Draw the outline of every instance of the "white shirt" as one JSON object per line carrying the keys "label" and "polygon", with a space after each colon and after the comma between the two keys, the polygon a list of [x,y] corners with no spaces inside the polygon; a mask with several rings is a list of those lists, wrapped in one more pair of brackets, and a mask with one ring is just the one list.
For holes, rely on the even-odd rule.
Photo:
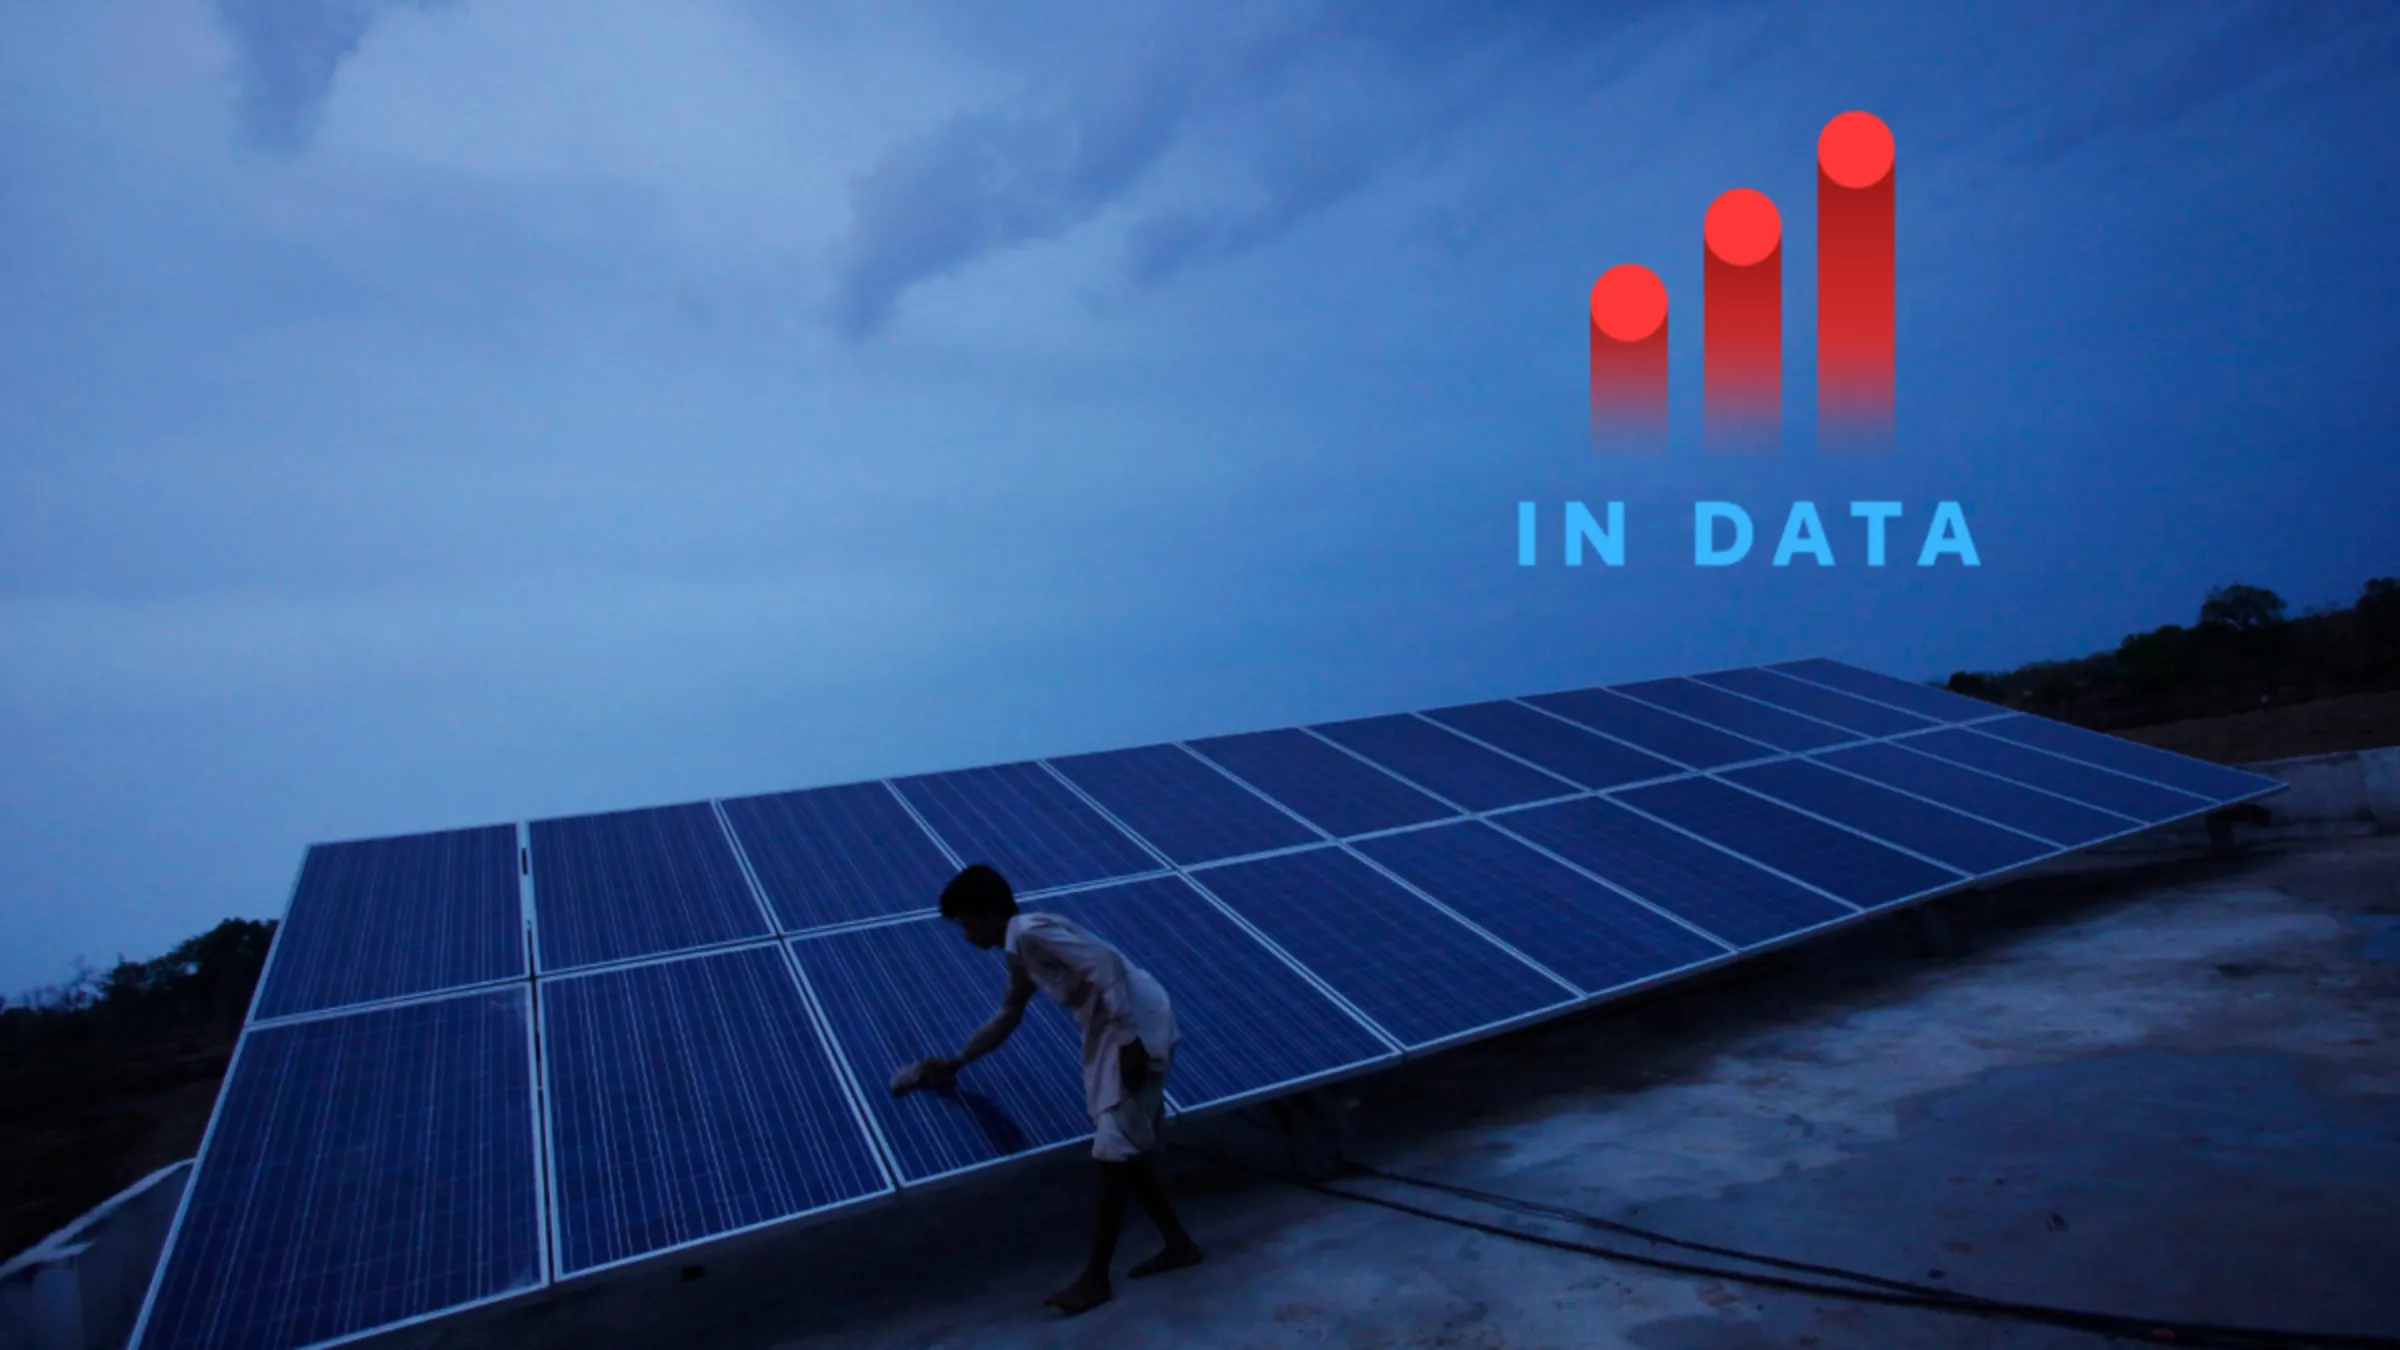
{"label": "white shirt", "polygon": [[1088,1105],[1095,1121],[1124,1097],[1118,1058],[1121,1047],[1138,1039],[1151,1059],[1154,1072],[1162,1073],[1180,1037],[1171,1004],[1160,982],[1105,941],[1060,915],[1022,912],[1008,922],[1003,948],[1013,971],[1020,971],[1039,989],[1073,1013],[1084,1033],[1083,1066]]}

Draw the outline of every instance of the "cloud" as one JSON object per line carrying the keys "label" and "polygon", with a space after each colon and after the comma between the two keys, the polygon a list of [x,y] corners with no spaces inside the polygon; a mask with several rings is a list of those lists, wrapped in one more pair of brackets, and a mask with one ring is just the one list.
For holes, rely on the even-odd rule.
{"label": "cloud", "polygon": [[431,8],[448,0],[212,0],[216,17],[233,42],[236,55],[238,124],[245,140],[279,155],[297,153],[312,136],[340,65],[356,51],[370,30],[385,15],[402,7]]}

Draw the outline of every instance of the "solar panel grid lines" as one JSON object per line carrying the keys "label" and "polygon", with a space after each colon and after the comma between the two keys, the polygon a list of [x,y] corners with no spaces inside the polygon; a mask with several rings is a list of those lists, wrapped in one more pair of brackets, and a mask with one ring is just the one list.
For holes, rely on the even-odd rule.
{"label": "solar panel grid lines", "polygon": [[1952,727],[1892,738],[1892,743],[2131,818],[2149,826],[2216,805],[2215,800],[2181,792],[1985,734],[1970,727]]}
{"label": "solar panel grid lines", "polygon": [[1722,772],[1728,780],[1820,817],[1849,824],[1871,837],[1902,846],[1943,864],[1980,874],[2007,870],[2054,855],[2059,848],[2050,841],[1808,759],[1796,758]]}
{"label": "solar panel grid lines", "polygon": [[1800,660],[1770,664],[1765,669],[1945,723],[1958,723],[1987,717],[1993,710],[1992,705],[1954,693],[1823,658],[1805,658]]}
{"label": "solar panel grid lines", "polygon": [[1209,877],[1208,889],[1412,1053],[1503,1027],[1574,1002],[1581,992],[1346,849],[1338,846],[1220,870]]}
{"label": "solar panel grid lines", "polygon": [[775,933],[773,923],[762,914],[711,802],[703,802],[539,820],[529,823],[541,974],[762,939]]}
{"label": "solar panel grid lines", "polygon": [[790,933],[920,908],[956,870],[949,854],[899,795],[882,783],[872,781],[790,792],[745,796],[715,803],[728,833],[747,860],[776,931]]}
{"label": "solar panel grid lines", "polygon": [[1073,883],[1111,879],[1156,870],[1155,859],[1091,809],[1089,803],[1037,761],[1018,762],[915,776],[895,781],[896,788],[908,798],[955,858],[992,864],[1022,890],[1042,890]]}
{"label": "solar panel grid lines", "polygon": [[1308,726],[1300,729],[1392,775],[1460,811],[1470,813],[1578,795],[1584,788],[1514,757],[1501,754],[1427,719],[1400,714]]}
{"label": "solar panel grid lines", "polygon": [[1511,750],[1476,736],[1456,726],[1445,724],[1421,710],[1397,715],[1408,717],[1459,738],[1509,760],[1559,780],[1570,792],[1590,790],[1588,785]]}
{"label": "solar panel grid lines", "polygon": [[[1398,1057],[1399,1046],[1391,1037],[1224,904],[1194,877],[1172,877],[1124,884],[1114,890],[1044,902],[1040,907],[1063,914],[1105,939],[1159,978],[1173,1000],[1183,1041],[1166,1091],[1179,1112],[1224,1107],[1337,1077]],[[1255,962],[1261,950],[1271,959]]]}
{"label": "solar panel grid lines", "polygon": [[881,785],[941,851],[954,870],[961,869],[966,865],[964,861],[901,790],[895,780],[885,779],[879,781]]}
{"label": "solar panel grid lines", "polygon": [[253,1006],[262,1019],[346,1007],[364,1006],[447,990],[500,984],[525,977],[524,954],[516,920],[514,828],[490,826],[316,845],[306,850],[276,935],[282,958],[262,973]]}
{"label": "solar panel grid lines", "polygon": [[235,1051],[129,1342],[145,1350],[331,1346],[528,1292],[547,1283],[538,1186],[539,1124],[533,1101],[529,986],[450,993],[442,997],[244,1030]]}
{"label": "solar panel grid lines", "polygon": [[1556,855],[1503,833],[1486,821],[1453,822],[1359,846],[1359,851],[1378,867],[1520,953],[1540,951],[1539,966],[1588,999],[1724,957],[1736,950],[1730,945],[1626,893]]}
{"label": "solar panel grid lines", "polygon": [[1698,674],[1690,678],[1833,724],[1866,737],[1879,737],[1937,725],[1925,717],[1802,680],[1779,671],[1760,668],[1739,668]]}
{"label": "solar panel grid lines", "polygon": [[1588,688],[1534,696],[1520,701],[1539,710],[1635,746],[1694,771],[1775,756],[1786,752],[1778,747],[1706,724],[1693,717],[1619,694],[1608,688]]}
{"label": "solar panel grid lines", "polygon": [[[1345,842],[1341,848],[1354,859],[1542,975],[1564,990],[1573,998],[1580,998],[1584,992],[1581,987],[1529,953],[1530,944],[1513,942],[1446,902],[1440,897],[1356,846]],[[1478,816],[1464,821],[1442,823],[1425,828],[1432,829],[1482,823]]]}
{"label": "solar panel grid lines", "polygon": [[1187,747],[1331,836],[1340,837],[1455,815],[1456,808],[1402,781],[1398,776],[1295,727],[1217,737],[1185,743]]}
{"label": "solar panel grid lines", "polygon": [[848,1208],[892,1193],[893,1181],[836,1070],[834,1051],[809,1013],[796,967],[778,937],[744,947],[664,956],[627,965],[572,972],[542,980],[543,1081],[551,1116],[552,1217],[560,1280],[574,1278],[750,1231]]}
{"label": "solar panel grid lines", "polygon": [[1786,758],[1734,770],[1716,771],[1704,776],[1711,783],[1730,788],[1779,812],[1787,812],[1813,821],[1826,828],[1855,838],[1863,843],[1903,855],[1938,870],[1963,876],[1971,875],[1975,869],[1958,866],[1897,839],[1890,838],[1829,813],[1813,809],[1800,803],[1785,800],[1770,792],[1754,788],[1737,779],[1736,775],[1751,769],[1771,771],[1795,761]]}
{"label": "solar panel grid lines", "polygon": [[[2068,771],[2114,790],[2129,790],[2157,800],[2159,806],[2183,814],[2199,808],[2185,801],[2207,805],[2240,798],[2265,789],[2258,786],[2224,798],[2195,786],[2179,787],[2126,767],[2110,766],[2028,738],[2027,725],[2054,728],[2061,732],[2075,732],[2079,729],[2026,714],[2004,712],[1992,718],[1955,729],[1979,747],[2010,762],[2020,762],[2047,770],[2051,761],[2068,767]],[[2279,786],[2274,780],[2259,780],[2249,774],[2237,777]],[[2122,780],[2125,789],[2110,780]],[[2202,769],[2215,767],[2195,762]]]}
{"label": "solar panel grid lines", "polygon": [[2142,822],[2062,795],[1908,748],[1901,740],[1883,740],[1867,746],[1844,748],[1810,759],[1878,783],[1910,791],[1934,801],[2038,836],[2065,848],[2080,848],[2147,827]]}
{"label": "solar panel grid lines", "polygon": [[1517,700],[1506,699],[1430,710],[1419,715],[1480,744],[1514,756],[1554,774],[1594,790],[1644,781],[1653,781],[1690,772],[1684,767],[1624,742]]}
{"label": "solar panel grid lines", "polygon": [[1713,777],[1701,777],[1629,791],[1615,800],[1706,841],[1756,866],[1864,910],[1877,908],[1932,893],[1966,880],[1965,874]]}
{"label": "solar panel grid lines", "polygon": [[1609,692],[1688,718],[1716,730],[1736,735],[1784,753],[1802,752],[1864,739],[1850,730],[1743,695],[1681,676],[1608,686]]}
{"label": "solar panel grid lines", "polygon": [[2279,780],[2178,755],[2136,742],[2037,717],[2006,715],[1975,725],[1977,730],[2113,771],[2129,774],[2166,787],[2230,802],[2282,787]]}
{"label": "solar panel grid lines", "polygon": [[1143,840],[1158,855],[1179,865],[1191,865],[1316,843],[1323,837],[1315,828],[1180,744],[1166,743],[1114,751],[1075,755],[1042,762],[1118,824]]}

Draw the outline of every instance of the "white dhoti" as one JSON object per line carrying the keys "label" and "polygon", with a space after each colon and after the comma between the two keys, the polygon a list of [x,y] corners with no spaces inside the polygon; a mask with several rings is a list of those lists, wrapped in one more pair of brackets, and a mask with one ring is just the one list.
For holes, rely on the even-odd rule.
{"label": "white dhoti", "polygon": [[[1113,946],[1059,915],[1022,913],[1010,921],[1004,946],[1008,957],[1043,991],[1074,1013],[1084,1033],[1082,1052],[1085,1091],[1094,1129],[1093,1156],[1104,1161],[1123,1161],[1156,1148],[1164,1104],[1164,1084],[1180,1036],[1165,989],[1147,972],[1127,961]],[[1127,1092],[1121,1074],[1123,1049],[1138,1041],[1151,1069],[1139,1089]]]}

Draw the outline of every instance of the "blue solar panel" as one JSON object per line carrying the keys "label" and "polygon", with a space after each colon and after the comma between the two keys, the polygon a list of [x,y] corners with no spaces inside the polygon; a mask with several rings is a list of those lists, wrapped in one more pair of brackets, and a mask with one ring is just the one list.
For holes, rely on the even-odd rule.
{"label": "blue solar panel", "polygon": [[962,862],[986,862],[1001,871],[1018,891],[1030,891],[1158,870],[1163,866],[1037,763],[1024,762],[905,778],[896,784]]}
{"label": "blue solar panel", "polygon": [[1065,915],[1114,945],[1161,982],[1174,1006],[1181,1038],[1167,1090],[1185,1111],[1318,1078],[1394,1055],[1390,1048],[1311,984],[1285,966],[1183,880],[1162,877],[1047,898],[1030,907]]}
{"label": "blue solar panel", "polygon": [[532,871],[541,967],[545,972],[671,952],[765,935],[770,931],[711,806],[699,803],[532,822],[530,827]]}
{"label": "blue solar panel", "polygon": [[1898,744],[2153,824],[2208,809],[2214,801],[2139,781],[1965,729],[1948,729],[1907,738]]}
{"label": "blue solar panel", "polygon": [[1651,703],[1769,746],[1789,751],[1810,750],[1861,739],[1844,729],[1750,700],[1739,695],[1687,679],[1671,678],[1612,686],[1610,690]]}
{"label": "blue solar panel", "polygon": [[1623,801],[1794,878],[1807,882],[1864,909],[1890,903],[1958,883],[1964,876],[1714,780],[1695,778],[1631,789],[1618,794]]}
{"label": "blue solar panel", "polygon": [[309,849],[286,916],[276,935],[276,951],[252,1015],[271,1018],[520,977],[527,973],[516,829],[502,826],[317,846]]}
{"label": "blue solar panel", "polygon": [[1528,703],[1695,769],[1772,756],[1776,748],[1723,732],[1601,689],[1589,689],[1532,697]]}
{"label": "blue solar panel", "polygon": [[1848,748],[1821,753],[1812,759],[2066,847],[2075,847],[2138,828],[2139,821],[2101,811],[1889,744]]}
{"label": "blue solar panel", "polygon": [[1841,773],[1806,760],[1787,760],[1727,771],[1722,775],[1742,785],[1971,873],[1999,872],[2055,852],[2051,844]]}
{"label": "blue solar panel", "polygon": [[1819,657],[1770,665],[1767,669],[1943,722],[1954,723],[1990,716],[2002,710],[1994,705],[1926,685],[1902,680]]}
{"label": "blue solar panel", "polygon": [[541,982],[541,1011],[552,1136],[553,1202],[560,1277],[890,1191],[890,1187],[820,1041],[785,955],[775,946],[755,946]]}
{"label": "blue solar panel", "polygon": [[1314,730],[1468,810],[1481,811],[1575,794],[1580,787],[1484,748],[1434,723],[1404,714],[1324,724]]}
{"label": "blue solar panel", "polygon": [[1360,842],[1359,850],[1593,996],[1725,953],[1727,949],[1480,822],[1460,822]]}
{"label": "blue solar panel", "polygon": [[2278,780],[2229,768],[2043,718],[2020,715],[1977,725],[1975,730],[2222,802],[2242,800],[2280,787]]}
{"label": "blue solar panel", "polygon": [[1228,865],[1206,873],[1202,884],[1404,1045],[1412,1049],[1523,1017],[1574,999],[1570,991],[1350,855],[1334,847]]}
{"label": "blue solar panel", "polygon": [[1036,998],[1016,1031],[1000,1049],[967,1066],[953,1089],[918,1091],[895,1100],[884,1087],[894,1069],[929,1056],[954,1054],[1000,1006],[1008,977],[1001,957],[971,947],[951,922],[923,919],[796,940],[792,945],[893,1152],[903,1181],[911,1183],[1086,1136],[1092,1131],[1081,1082],[1080,1034],[1066,1012],[1048,999]]}
{"label": "blue solar panel", "polygon": [[1868,736],[1884,736],[1925,729],[1934,724],[1928,719],[1770,670],[1746,668],[1696,675],[1694,679],[1774,704]]}
{"label": "blue solar panel", "polygon": [[537,1287],[544,1281],[540,1191],[526,991],[522,986],[251,1029],[243,1037],[136,1341],[143,1350],[276,1350],[324,1342]]}
{"label": "blue solar panel", "polygon": [[1506,830],[1550,850],[1622,888],[1736,946],[1754,946],[1858,912],[1603,799],[1589,798],[1506,813],[1491,819]]}
{"label": "blue solar panel", "polygon": [[1432,710],[1426,716],[1457,731],[1512,754],[1588,788],[1597,789],[1680,774],[1682,767],[1517,703],[1505,700]]}
{"label": "blue solar panel", "polygon": [[1290,729],[1213,738],[1192,743],[1193,748],[1333,835],[1344,836],[1428,821],[1455,813],[1449,808],[1378,769],[1300,731]]}
{"label": "blue solar panel", "polygon": [[1154,746],[1061,758],[1050,763],[1130,828],[1178,864],[1193,864],[1319,841],[1317,833],[1177,745]]}
{"label": "blue solar panel", "polygon": [[931,908],[937,903],[940,890],[956,869],[894,795],[882,783],[865,783],[727,800],[721,805],[784,931],[792,931]]}

